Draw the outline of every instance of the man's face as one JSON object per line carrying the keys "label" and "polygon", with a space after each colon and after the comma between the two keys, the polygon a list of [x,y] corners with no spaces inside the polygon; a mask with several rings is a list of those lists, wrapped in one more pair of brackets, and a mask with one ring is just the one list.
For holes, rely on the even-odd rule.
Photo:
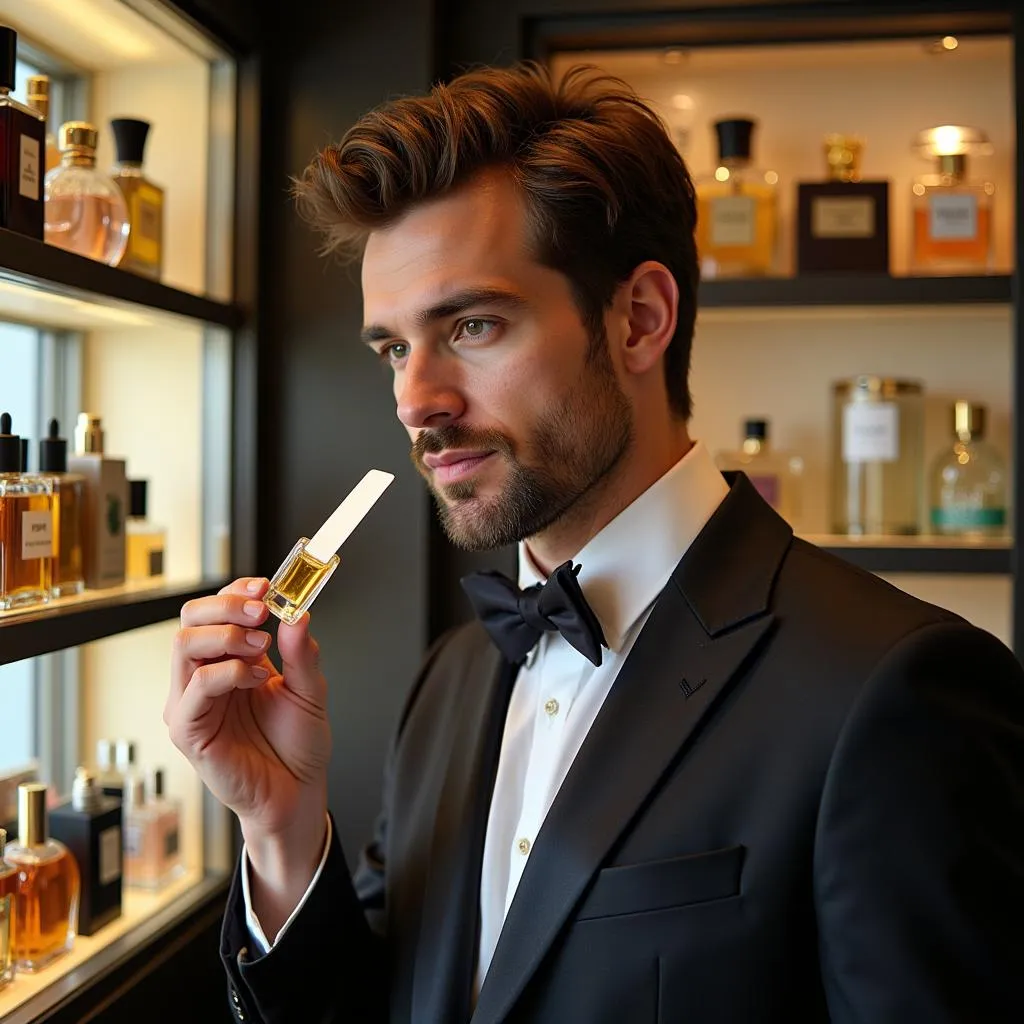
{"label": "man's face", "polygon": [[415,208],[394,225],[370,234],[362,266],[366,340],[393,371],[398,415],[412,439],[412,459],[435,495],[445,530],[453,542],[468,549],[492,549],[533,536],[581,506],[626,454],[632,438],[632,410],[618,380],[606,339],[589,337],[564,275],[538,264],[529,251],[525,213],[520,197],[507,177],[493,172],[446,197]]}

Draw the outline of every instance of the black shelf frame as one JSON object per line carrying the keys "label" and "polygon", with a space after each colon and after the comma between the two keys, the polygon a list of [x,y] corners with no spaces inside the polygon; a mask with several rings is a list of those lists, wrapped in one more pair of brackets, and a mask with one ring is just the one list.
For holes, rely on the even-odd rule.
{"label": "black shelf frame", "polygon": [[0,229],[0,277],[44,290],[73,295],[107,305],[129,305],[166,313],[233,330],[243,323],[243,312],[237,305],[222,302],[171,287],[131,272],[107,265],[7,230]]}
{"label": "black shelf frame", "polygon": [[176,618],[186,601],[216,592],[229,581],[224,578],[213,578],[124,593],[120,591],[106,598],[100,590],[94,598],[67,605],[43,606],[23,612],[0,613],[0,665],[76,646],[141,627]]}
{"label": "black shelf frame", "polygon": [[1014,571],[1014,550],[1009,547],[975,547],[879,546],[850,544],[837,546],[821,545],[822,549],[865,570],[878,573],[1011,575]]}

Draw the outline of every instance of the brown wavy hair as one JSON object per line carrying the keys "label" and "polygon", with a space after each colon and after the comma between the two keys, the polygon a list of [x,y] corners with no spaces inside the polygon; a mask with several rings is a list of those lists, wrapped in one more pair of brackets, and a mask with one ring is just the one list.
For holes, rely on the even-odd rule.
{"label": "brown wavy hair", "polygon": [[696,208],[693,182],[661,119],[626,83],[591,66],[576,66],[556,83],[546,68],[530,61],[507,68],[483,68],[467,72],[421,96],[394,99],[362,116],[338,142],[322,149],[292,185],[300,215],[323,235],[323,252],[358,259],[370,232],[393,223],[415,205],[444,194],[486,169],[506,168],[524,197],[535,259],[565,275],[591,337],[604,339],[603,318],[618,286],[645,260],[660,261],[672,272],[680,291],[678,324],[664,359],[667,390],[672,411],[684,419],[692,414],[688,379],[699,275],[695,241]]}

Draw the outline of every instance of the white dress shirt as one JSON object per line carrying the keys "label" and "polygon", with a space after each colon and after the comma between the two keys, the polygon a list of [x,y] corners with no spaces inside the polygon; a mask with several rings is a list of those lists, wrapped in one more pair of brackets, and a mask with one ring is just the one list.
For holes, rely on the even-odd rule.
{"label": "white dress shirt", "polygon": [[[480,888],[481,925],[475,988],[478,992],[489,967],[505,919],[535,841],[557,793],[654,604],[675,567],[729,491],[706,447],[699,440],[679,462],[605,526],[572,560],[582,566],[577,579],[602,628],[608,647],[598,668],[555,633],[544,633],[518,673],[507,713],[485,839]],[[247,882],[248,862],[243,848],[243,888],[248,926],[256,948],[266,952],[270,947],[252,911]],[[545,581],[530,559],[525,543],[519,545],[519,584],[522,588]],[[299,905],[304,903],[319,876],[319,870]],[[273,941],[279,941],[299,907]]]}

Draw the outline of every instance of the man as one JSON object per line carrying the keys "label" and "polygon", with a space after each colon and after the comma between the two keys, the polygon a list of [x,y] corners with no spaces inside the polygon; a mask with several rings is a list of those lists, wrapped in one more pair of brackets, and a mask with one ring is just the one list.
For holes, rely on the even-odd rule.
{"label": "man", "polygon": [[1024,1020],[1024,680],[1015,657],[991,636],[801,542],[741,475],[725,479],[689,431],[688,369],[698,281],[692,181],[659,121],[625,86],[580,69],[557,86],[538,68],[470,73],[422,98],[402,99],[368,115],[316,158],[296,186],[302,209],[335,251],[361,255],[366,342],[393,371],[396,406],[450,538],[473,549],[519,542],[519,584],[482,574],[465,582],[481,619],[443,636],[428,653],[394,734],[378,830],[351,882],[326,809],[327,689],[307,620],[279,628],[280,670],[267,658],[263,579],[244,579],[183,609],[165,718],[175,742],[240,821],[246,847],[227,908],[221,949],[238,1020],[513,1024],[822,1021],[880,1024]]}

